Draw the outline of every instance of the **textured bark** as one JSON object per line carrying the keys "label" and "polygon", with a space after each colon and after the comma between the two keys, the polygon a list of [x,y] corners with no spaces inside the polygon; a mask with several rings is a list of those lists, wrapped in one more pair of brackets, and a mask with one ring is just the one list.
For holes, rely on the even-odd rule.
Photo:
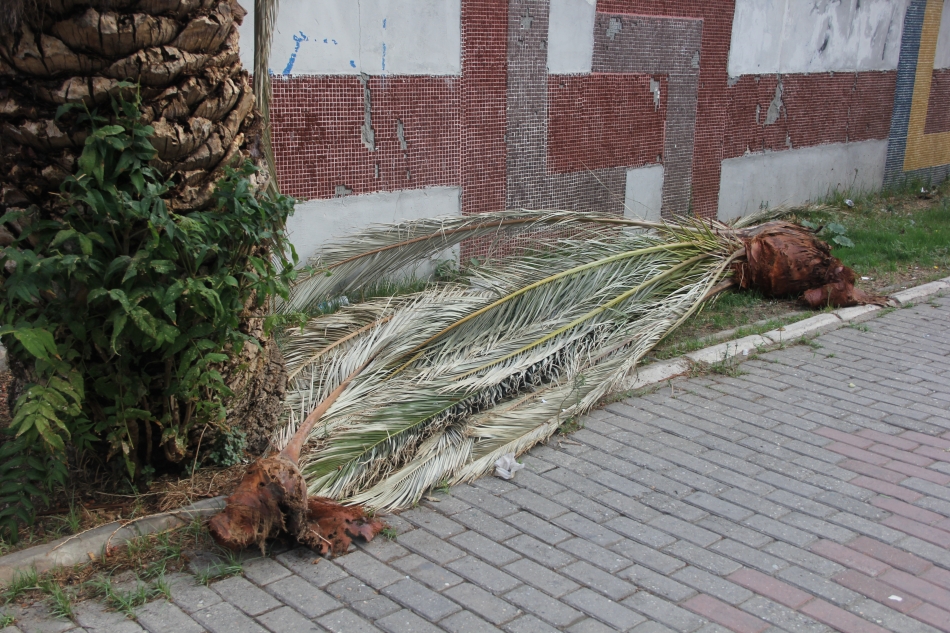
{"label": "textured bark", "polygon": [[826,306],[845,307],[861,304],[886,305],[886,298],[868,294],[854,287],[855,273],[832,255],[830,247],[807,228],[786,222],[776,221],[763,224],[744,232],[741,236],[745,246],[745,258],[734,263],[734,271],[739,284],[743,289],[754,288],[771,297],[799,296],[802,302],[814,308]]}
{"label": "textured bark", "polygon": [[[109,100],[120,93],[122,81],[140,84],[144,119],[155,127],[154,145],[159,155],[153,164],[175,184],[165,199],[172,211],[182,213],[209,205],[214,184],[226,166],[234,166],[249,158],[259,165],[264,161],[261,143],[262,120],[255,110],[250,77],[239,61],[237,28],[246,13],[236,0],[16,0],[0,9],[0,173],[4,174],[0,196],[0,212],[37,205],[41,217],[55,216],[63,202],[58,195],[62,181],[73,172],[85,139],[85,130],[77,124],[78,113],[71,111],[57,118],[57,109],[67,103],[80,103],[107,113]],[[263,338],[259,321],[245,323],[246,331],[262,340],[262,350],[248,344],[225,370],[227,383],[237,395],[227,405],[230,425],[247,431],[250,449],[260,451],[276,421],[287,378],[275,344]],[[23,229],[14,223],[0,227],[0,247],[10,243]],[[257,186],[266,186],[266,170],[261,170]],[[167,456],[175,462],[184,457],[177,449]]]}

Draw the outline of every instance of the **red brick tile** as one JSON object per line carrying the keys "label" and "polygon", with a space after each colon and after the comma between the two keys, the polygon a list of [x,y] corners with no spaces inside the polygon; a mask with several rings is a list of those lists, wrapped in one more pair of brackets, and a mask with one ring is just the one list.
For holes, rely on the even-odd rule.
{"label": "red brick tile", "polygon": [[865,449],[876,443],[877,441],[846,433],[830,428],[821,428],[812,432],[824,437],[855,446],[859,448]]}
{"label": "red brick tile", "polygon": [[910,572],[914,574],[920,574],[933,566],[931,563],[912,554],[908,553],[876,540],[865,536],[860,536],[847,544],[849,547],[898,569]]}
{"label": "red brick tile", "polygon": [[933,436],[924,434],[914,431],[906,431],[900,434],[903,438],[925,445],[945,449],[950,449],[950,437],[950,433],[945,434],[945,436],[941,437]]}
{"label": "red brick tile", "polygon": [[885,629],[840,608],[817,598],[803,606],[801,612],[843,633],[887,633]]}
{"label": "red brick tile", "polygon": [[890,435],[869,429],[864,429],[858,432],[859,436],[874,440],[878,443],[890,445],[901,450],[911,451],[918,447],[919,443],[897,436]]}
{"label": "red brick tile", "polygon": [[871,578],[854,570],[848,570],[832,577],[838,584],[864,595],[895,610],[905,614],[922,604],[921,600],[907,593]]}
{"label": "red brick tile", "polygon": [[937,628],[942,631],[950,631],[950,612],[944,610],[930,604],[924,604],[911,614],[911,616],[921,621],[929,624]]}
{"label": "red brick tile", "polygon": [[943,520],[936,524],[936,526],[942,529],[950,531],[950,518]]}
{"label": "red brick tile", "polygon": [[875,506],[930,526],[943,520],[943,516],[925,509],[921,508],[890,497],[882,496],[878,496],[871,499],[870,503]]}
{"label": "red brick tile", "polygon": [[922,574],[921,577],[933,583],[946,589],[950,590],[950,571],[937,567],[933,567]]}
{"label": "red brick tile", "polygon": [[904,475],[916,477],[942,485],[950,484],[950,476],[943,473],[932,470],[897,460],[893,460],[885,465],[885,469],[897,472]]}
{"label": "red brick tile", "polygon": [[888,565],[876,559],[829,540],[820,540],[811,545],[810,549],[815,553],[846,566],[862,572],[874,578],[890,568]]}
{"label": "red brick tile", "polygon": [[950,605],[950,591],[934,584],[920,577],[914,576],[902,571],[892,569],[879,576],[880,580],[900,590],[908,592],[927,602],[944,605]]}
{"label": "red brick tile", "polygon": [[884,481],[861,475],[851,480],[849,483],[861,487],[883,494],[887,495],[912,503],[923,496],[921,493]]}
{"label": "red brick tile", "polygon": [[760,633],[768,628],[770,624],[706,594],[698,594],[680,605],[737,633]]}
{"label": "red brick tile", "polygon": [[[667,116],[668,81],[666,76],[631,74],[551,75],[548,79],[548,171],[552,173],[567,173],[620,166],[635,167],[654,162],[664,149],[664,121]],[[650,89],[651,80],[659,83],[658,106],[654,102],[654,96]]]}
{"label": "red brick tile", "polygon": [[868,449],[871,452],[898,460],[924,467],[929,466],[934,461],[924,456],[911,452],[905,451],[889,446],[882,444],[876,444]]}
{"label": "red brick tile", "polygon": [[882,524],[892,528],[914,536],[944,548],[950,548],[950,533],[941,529],[923,524],[906,517],[895,515],[882,520]]}
{"label": "red brick tile", "polygon": [[824,448],[853,459],[880,466],[882,466],[890,461],[886,456],[875,454],[848,444],[839,442],[835,442],[824,447]]}
{"label": "red brick tile", "polygon": [[950,462],[950,451],[945,449],[928,446],[922,446],[914,451],[914,454],[940,461]]}
{"label": "red brick tile", "polygon": [[840,467],[851,471],[857,473],[896,484],[907,478],[904,474],[875,465],[852,459],[848,459],[836,464]]}
{"label": "red brick tile", "polygon": [[947,106],[950,101],[950,69],[934,69],[932,75],[931,86],[928,104],[926,121],[924,133],[929,134],[950,131],[950,110]]}
{"label": "red brick tile", "polygon": [[727,579],[752,591],[769,598],[792,609],[796,609],[813,598],[811,594],[806,593],[782,581],[752,569],[742,568],[729,575]]}

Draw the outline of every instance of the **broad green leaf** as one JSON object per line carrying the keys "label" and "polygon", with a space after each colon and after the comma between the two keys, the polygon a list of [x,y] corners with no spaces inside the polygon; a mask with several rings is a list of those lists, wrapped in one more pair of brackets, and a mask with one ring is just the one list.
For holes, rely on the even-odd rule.
{"label": "broad green leaf", "polygon": [[13,335],[35,358],[48,359],[57,353],[55,342],[51,333],[43,329],[30,328],[14,330]]}

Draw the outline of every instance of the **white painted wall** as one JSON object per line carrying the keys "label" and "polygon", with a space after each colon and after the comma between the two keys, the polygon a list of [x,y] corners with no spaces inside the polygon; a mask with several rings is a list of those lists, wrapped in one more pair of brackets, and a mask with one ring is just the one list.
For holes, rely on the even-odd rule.
{"label": "white painted wall", "polygon": [[302,263],[313,256],[323,244],[362,229],[373,223],[390,223],[404,220],[449,215],[461,215],[460,189],[456,187],[433,187],[420,189],[347,196],[339,198],[310,200],[297,205],[294,215],[287,222],[288,237],[295,247]]}
{"label": "white painted wall", "polygon": [[[281,0],[269,67],[273,74],[308,75],[406,74],[427,75],[455,75],[460,73],[461,59],[460,0]],[[249,12],[240,29],[242,62],[246,68],[253,68],[253,0],[242,0],[242,4]]]}
{"label": "white painted wall", "polygon": [[551,0],[549,19],[548,48],[548,58],[547,62],[548,72],[552,74],[589,74],[591,70],[594,39],[593,34],[596,10],[596,0]]}
{"label": "white painted wall", "polygon": [[729,77],[747,74],[802,73],[841,71],[893,70],[897,68],[904,15],[910,0],[737,0],[732,35],[728,67]]}
{"label": "white painted wall", "polygon": [[628,170],[626,180],[625,202],[624,217],[654,221],[661,219],[662,195],[664,176],[664,169],[661,163]]}
{"label": "white painted wall", "polygon": [[944,0],[936,53],[934,65],[934,69],[941,69],[950,68],[950,0]]}
{"label": "white painted wall", "polygon": [[886,139],[861,142],[830,144],[784,151],[750,155],[724,160],[722,164],[718,216],[720,220],[727,220],[752,213],[762,207],[774,207],[786,204],[796,204],[818,199],[836,190],[867,191],[882,187],[887,146]]}

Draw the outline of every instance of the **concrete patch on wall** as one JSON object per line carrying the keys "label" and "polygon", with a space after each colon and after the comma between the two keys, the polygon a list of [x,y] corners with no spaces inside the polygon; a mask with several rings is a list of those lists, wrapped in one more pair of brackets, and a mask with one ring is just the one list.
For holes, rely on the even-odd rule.
{"label": "concrete patch on wall", "polygon": [[[458,75],[461,67],[460,22],[461,0],[361,0],[357,4],[351,0],[283,0],[280,5],[269,67],[272,73],[280,75],[381,75],[404,74],[429,75]],[[253,0],[243,0],[242,5],[249,12],[240,28],[242,63],[248,68],[253,68]]]}
{"label": "concrete patch on wall", "polygon": [[661,214],[663,191],[664,169],[662,165],[657,164],[628,170],[626,176],[626,186],[624,216],[628,218],[634,218],[654,221],[661,219]]}
{"label": "concrete patch on wall", "polygon": [[450,215],[460,215],[460,189],[456,187],[433,187],[421,189],[348,196],[330,199],[319,199],[303,202],[297,205],[294,215],[289,218],[287,228],[289,238],[294,245],[302,262],[306,262],[325,244],[337,238],[343,237],[375,223],[387,223],[405,220]]}
{"label": "concrete patch on wall", "polygon": [[855,0],[802,2],[798,0],[737,0],[728,67],[729,75],[734,77],[746,74],[799,73],[853,71],[892,70],[897,68],[904,14],[910,0]]}
{"label": "concrete patch on wall", "polygon": [[736,0],[728,65],[729,77],[737,77],[744,74],[769,74],[778,72],[781,49],[781,40],[785,18],[786,0]]}
{"label": "concrete patch on wall", "polygon": [[867,191],[880,188],[883,184],[884,168],[887,150],[887,140],[872,140],[863,142],[830,144],[778,152],[758,153],[722,161],[718,219],[726,220],[745,215],[767,206],[776,207],[785,204],[797,204],[820,198],[835,190]]}
{"label": "concrete patch on wall", "polygon": [[596,0],[551,0],[548,33],[548,45],[547,66],[549,74],[587,74],[591,72],[591,66],[594,42],[593,34],[596,11]]}
{"label": "concrete patch on wall", "polygon": [[945,0],[943,6],[940,26],[934,63],[934,69],[950,69],[950,0]]}

